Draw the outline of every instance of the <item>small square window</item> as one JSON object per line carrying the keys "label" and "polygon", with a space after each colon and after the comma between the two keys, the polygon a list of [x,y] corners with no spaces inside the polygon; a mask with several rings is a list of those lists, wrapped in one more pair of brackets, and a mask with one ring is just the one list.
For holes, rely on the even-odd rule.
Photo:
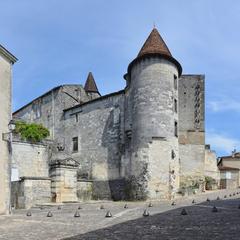
{"label": "small square window", "polygon": [[78,137],[74,137],[73,139],[72,137],[73,147],[73,152],[78,152]]}

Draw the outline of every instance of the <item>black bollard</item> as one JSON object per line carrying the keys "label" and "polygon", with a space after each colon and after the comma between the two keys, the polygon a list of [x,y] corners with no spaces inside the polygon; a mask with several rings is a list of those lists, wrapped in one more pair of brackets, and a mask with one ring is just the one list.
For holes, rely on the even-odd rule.
{"label": "black bollard", "polygon": [[197,203],[196,202],[193,198],[192,203],[193,204]]}
{"label": "black bollard", "polygon": [[126,205],[125,203],[124,208],[127,209],[128,207],[127,203]]}
{"label": "black bollard", "polygon": [[31,211],[27,211],[26,216],[31,217],[29,216],[33,216],[32,215]]}
{"label": "black bollard", "polygon": [[148,217],[150,215],[148,211],[147,210],[146,208],[143,213],[143,217]]}
{"label": "black bollard", "polygon": [[78,206],[78,210],[82,209],[82,207],[80,206]]}
{"label": "black bollard", "polygon": [[213,206],[212,212],[218,212],[218,210],[216,206]]}
{"label": "black bollard", "polygon": [[75,218],[80,217],[80,215],[79,211],[76,211],[74,215],[74,217],[77,217]]}
{"label": "black bollard", "polygon": [[176,202],[173,201],[171,205],[174,206],[176,205]]}
{"label": "black bollard", "polygon": [[112,216],[112,215],[110,211],[107,211],[106,215],[104,216],[107,218],[113,217]]}
{"label": "black bollard", "polygon": [[210,202],[210,199],[208,197],[206,201],[209,202]]}
{"label": "black bollard", "polygon": [[186,211],[184,207],[181,212],[181,215],[188,215],[187,211]]}
{"label": "black bollard", "polygon": [[101,204],[100,209],[104,209],[104,206],[102,205]]}
{"label": "black bollard", "polygon": [[51,211],[50,210],[47,214],[47,217],[53,217],[53,215]]}
{"label": "black bollard", "polygon": [[220,199],[219,195],[216,200],[220,200]]}
{"label": "black bollard", "polygon": [[153,207],[153,204],[150,202],[148,206],[149,207]]}

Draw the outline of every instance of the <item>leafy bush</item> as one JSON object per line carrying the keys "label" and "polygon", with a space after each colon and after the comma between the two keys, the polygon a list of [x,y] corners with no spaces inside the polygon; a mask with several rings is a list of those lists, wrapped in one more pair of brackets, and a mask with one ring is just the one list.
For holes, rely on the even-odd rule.
{"label": "leafy bush", "polygon": [[205,176],[205,180],[206,184],[216,184],[217,183],[215,179],[209,176]]}
{"label": "leafy bush", "polygon": [[32,123],[28,123],[21,121],[17,121],[16,123],[16,127],[14,131],[17,134],[19,134],[22,140],[26,140],[33,143],[40,142],[44,139],[48,137],[50,135],[49,130],[40,124]]}

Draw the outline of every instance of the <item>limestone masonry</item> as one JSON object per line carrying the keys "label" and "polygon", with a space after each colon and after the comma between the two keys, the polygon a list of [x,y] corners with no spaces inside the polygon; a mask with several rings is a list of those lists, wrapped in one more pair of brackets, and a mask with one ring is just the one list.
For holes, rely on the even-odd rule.
{"label": "limestone masonry", "polygon": [[[14,140],[13,145],[13,167],[17,177],[12,190],[12,205],[29,207],[34,202],[65,202],[92,199],[135,200],[158,199],[172,199],[187,186],[194,185],[197,191],[203,191],[205,171],[205,143],[205,121],[204,110],[205,102],[204,75],[190,75],[182,74],[182,68],[180,64],[172,55],[156,28],[154,28],[135,59],[129,65],[125,76],[126,86],[123,90],[103,96],[100,95],[92,73],[89,73],[85,86],[79,85],[64,85],[58,86],[24,106],[13,114],[14,119],[19,119],[29,122],[41,123],[49,129],[51,135],[48,141],[35,145]],[[218,177],[217,169],[213,168],[213,175]]]}
{"label": "limestone masonry", "polygon": [[0,140],[0,214],[5,214],[9,212],[10,206],[10,162],[11,164],[10,157],[11,151],[10,153],[9,144],[8,146],[10,135],[8,134],[9,130],[8,125],[10,121],[12,112],[11,105],[11,89],[12,69],[12,65],[17,61],[16,57],[15,57],[2,46],[0,44],[0,100],[1,104],[0,109],[0,135],[1,133]]}

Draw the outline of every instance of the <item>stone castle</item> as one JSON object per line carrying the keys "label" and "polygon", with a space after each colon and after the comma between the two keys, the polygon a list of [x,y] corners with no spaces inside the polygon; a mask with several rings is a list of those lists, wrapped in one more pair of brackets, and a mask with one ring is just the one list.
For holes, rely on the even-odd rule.
{"label": "stone castle", "polygon": [[12,155],[12,171],[13,175],[12,192],[12,205],[17,206],[27,207],[34,203],[47,202],[62,202],[77,201],[85,199],[140,200],[153,199],[174,199],[181,188],[191,182],[196,182],[199,192],[203,189],[205,165],[205,121],[204,112],[205,102],[204,75],[182,74],[182,68],[180,64],[173,56],[158,31],[154,28],[135,59],[130,63],[124,76],[127,85],[123,90],[103,96],[99,92],[92,73],[88,75],[85,86],[79,85],[62,85],[54,88],[16,111],[13,115],[14,119],[43,124],[51,132],[48,141],[36,144],[30,144],[17,139],[13,139]]}
{"label": "stone castle", "polygon": [[[50,130],[52,143],[51,148],[40,161],[38,168],[34,165],[28,173],[21,172],[25,163],[28,167],[30,162],[22,163],[23,159],[17,160],[16,167],[21,177],[42,177],[46,177],[45,182],[51,180],[51,196],[53,201],[76,201],[81,193],[88,190],[94,199],[100,199],[104,198],[117,200],[124,199],[149,199],[171,198],[178,191],[181,182],[187,181],[189,177],[203,182],[204,174],[205,142],[204,113],[204,75],[183,75],[181,65],[172,55],[156,28],[154,28],[135,59],[130,63],[124,78],[126,82],[126,86],[124,90],[103,96],[99,92],[93,75],[89,72],[85,86],[77,85],[65,85],[56,87],[15,112],[13,118],[31,122],[41,123]],[[18,146],[16,154],[18,159],[22,148]]]}

